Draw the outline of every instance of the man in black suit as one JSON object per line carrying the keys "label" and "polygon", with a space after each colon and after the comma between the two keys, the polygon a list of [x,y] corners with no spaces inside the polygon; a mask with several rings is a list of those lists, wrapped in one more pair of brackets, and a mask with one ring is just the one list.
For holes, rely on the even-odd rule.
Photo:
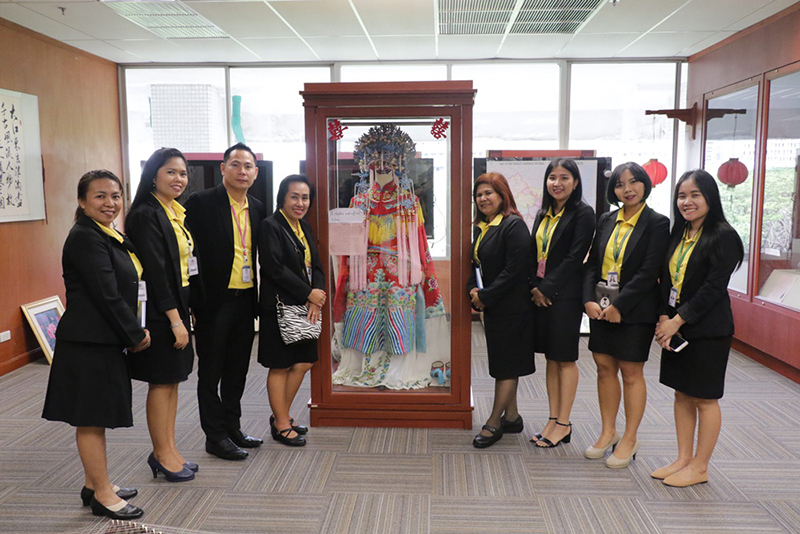
{"label": "man in black suit", "polygon": [[245,386],[254,335],[254,319],[257,315],[256,251],[260,224],[266,214],[263,203],[246,193],[257,177],[256,156],[245,144],[239,143],[226,150],[221,166],[222,185],[193,194],[186,202],[186,221],[195,240],[195,254],[198,259],[202,288],[192,288],[192,308],[197,319],[196,332],[196,347],[198,355],[198,403],[201,425],[206,436],[206,451],[227,460],[241,460],[249,455],[243,448],[259,447],[264,441],[249,436],[240,429],[241,399]]}

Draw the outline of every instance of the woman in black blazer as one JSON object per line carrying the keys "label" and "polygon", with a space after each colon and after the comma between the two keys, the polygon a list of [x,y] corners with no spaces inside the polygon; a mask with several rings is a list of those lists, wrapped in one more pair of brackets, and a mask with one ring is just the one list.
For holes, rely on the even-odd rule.
{"label": "woman in black blazer", "polygon": [[473,268],[467,287],[473,308],[484,312],[484,322],[488,356],[489,373],[495,380],[495,393],[492,412],[482,430],[472,441],[476,448],[487,448],[502,438],[504,421],[510,432],[522,432],[522,423],[518,410],[516,397],[518,378],[535,372],[533,348],[533,308],[530,297],[528,275],[530,267],[529,244],[530,236],[526,225],[520,216],[506,179],[499,172],[480,175],[475,184],[473,194],[477,210],[476,221],[472,250]]}
{"label": "woman in black blazer", "polygon": [[66,294],[66,308],[56,331],[57,340],[42,417],[52,421],[62,421],[76,427],[76,440],[85,475],[85,484],[80,494],[85,507],[90,504],[93,514],[118,519],[133,519],[142,516],[142,509],[125,502],[138,494],[136,489],[111,486],[107,470],[105,428],[132,427],[132,388],[124,351],[139,352],[149,346],[150,337],[137,318],[137,307],[141,266],[131,243],[111,226],[122,208],[122,184],[114,174],[105,170],[88,171],[79,181],[76,220],[64,244],[62,262]]}
{"label": "woman in black blazer", "polygon": [[196,259],[193,255],[193,238],[184,223],[185,210],[176,200],[183,192],[188,182],[186,159],[178,149],[162,148],[153,153],[144,166],[138,188],[126,220],[126,231],[138,250],[143,265],[148,299],[146,307],[146,324],[151,333],[152,343],[150,348],[130,359],[131,377],[149,383],[146,405],[148,427],[153,449],[147,460],[155,478],[160,470],[171,483],[192,480],[198,467],[194,462],[188,462],[178,451],[175,441],[175,429],[178,400],[178,384],[186,380],[192,370],[194,354],[189,333],[190,327],[189,320],[190,278],[198,274]]}
{"label": "woman in black blazer", "polygon": [[[617,448],[605,461],[608,468],[626,468],[640,447],[636,434],[646,406],[646,387],[642,368],[648,358],[659,308],[658,277],[669,240],[669,219],[648,207],[645,202],[652,188],[650,178],[640,165],[630,162],[615,167],[609,182],[606,195],[609,203],[623,206],[619,210],[603,214],[599,219],[593,245],[585,269],[583,294],[585,310],[591,321],[591,333],[589,343],[598,371],[597,385],[602,424],[602,431],[595,443],[584,452],[589,459],[603,458],[608,448]],[[616,430],[616,418],[623,393],[625,406],[626,428],[621,439]],[[618,376],[621,372],[623,385],[622,393]]]}
{"label": "woman in black blazer", "polygon": [[273,439],[289,446],[304,446],[307,427],[296,424],[289,414],[292,404],[305,375],[318,359],[316,341],[287,345],[281,339],[276,310],[277,298],[285,305],[305,305],[308,309],[307,319],[313,324],[321,320],[321,310],[326,300],[324,273],[310,224],[303,220],[314,199],[314,188],[304,175],[289,175],[280,183],[277,196],[277,211],[262,222],[260,236],[261,263],[260,324],[258,362],[269,369],[267,381],[268,397],[273,414],[270,418],[270,426]]}
{"label": "woman in black blazer", "polygon": [[[661,281],[661,312],[655,338],[662,347],[660,382],[675,390],[674,412],[679,456],[672,464],[652,472],[652,476],[671,486],[683,487],[708,481],[708,465],[720,432],[721,414],[718,401],[723,395],[725,374],[734,330],[734,325],[727,285],[732,274],[743,261],[744,251],[741,239],[725,218],[716,181],[708,172],[698,169],[684,174],[676,185],[674,196],[674,222],[668,255],[662,266]],[[689,342],[679,353],[670,350],[670,343],[676,334]],[[696,451],[693,452],[695,425],[698,435]]]}
{"label": "woman in black blazer", "polygon": [[549,421],[542,431],[530,439],[541,447],[552,448],[562,442],[569,443],[571,438],[570,418],[579,378],[577,364],[583,306],[581,274],[584,260],[591,244],[596,222],[593,209],[582,200],[582,182],[577,164],[572,159],[559,158],[552,161],[546,169],[541,208],[537,214],[532,230],[530,245],[532,264],[530,274],[532,299],[535,305],[535,351],[546,354],[546,380],[549,408]]}

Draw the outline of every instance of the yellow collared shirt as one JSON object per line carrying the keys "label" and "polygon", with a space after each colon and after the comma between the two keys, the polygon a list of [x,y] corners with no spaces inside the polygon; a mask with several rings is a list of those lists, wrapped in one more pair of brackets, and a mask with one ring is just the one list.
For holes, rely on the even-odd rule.
{"label": "yellow collared shirt", "polygon": [[[249,218],[249,201],[245,195],[245,201],[243,206],[239,205],[228,192],[229,203],[232,209],[231,213],[233,228],[234,256],[228,289],[245,289],[254,287],[254,281],[255,273],[253,268],[252,245],[252,230]],[[249,265],[251,272],[251,282],[242,282],[242,270],[245,265]]]}
{"label": "yellow collared shirt", "polygon": [[297,228],[295,228],[292,222],[286,215],[282,208],[279,210],[289,224],[293,231],[295,235],[305,247],[304,256],[304,260],[306,267],[311,267],[311,257],[309,244],[305,236],[299,221],[297,223]]}
{"label": "yellow collared shirt", "polygon": [[[601,276],[602,280],[607,280],[609,272],[621,273],[622,264],[625,256],[626,247],[634,228],[641,216],[646,204],[643,203],[642,207],[631,218],[626,221],[624,218],[624,209],[620,208],[617,212],[616,225],[608,242],[604,254]],[[618,251],[617,261],[614,260],[614,252],[616,248]]]}
{"label": "yellow collared shirt", "polygon": [[[670,259],[669,264],[670,279],[673,287],[677,290],[677,302],[680,302],[680,296],[687,266],[691,255],[696,247],[696,245],[702,235],[703,227],[690,238],[688,236],[689,227],[684,230],[682,239]],[[683,254],[683,257],[681,262],[680,271],[678,271],[678,262]]]}
{"label": "yellow collared shirt", "polygon": [[[553,235],[564,211],[563,207],[557,215],[553,215],[552,206],[548,211],[546,215],[540,223],[536,233],[536,239],[538,254],[538,260],[547,259],[550,248]],[[546,234],[547,236],[547,250],[544,249],[544,240]]]}
{"label": "yellow collared shirt", "polygon": [[193,240],[190,233],[184,224],[185,218],[185,208],[174,199],[170,205],[172,212],[157,196],[153,195],[165,211],[170,222],[176,237],[180,257],[181,277],[181,282],[183,287],[189,286],[188,258],[193,254]]}
{"label": "yellow collared shirt", "polygon": [[[122,235],[114,229],[103,225],[95,221],[94,221],[102,231],[116,240],[120,243],[124,242]],[[128,249],[128,253],[132,261],[136,271],[138,280],[141,280],[143,269],[142,265],[137,256],[132,252]]]}
{"label": "yellow collared shirt", "polygon": [[475,262],[479,264],[481,263],[478,257],[478,249],[481,242],[490,227],[499,226],[503,219],[503,215],[499,212],[493,219],[492,221],[487,223],[483,221],[478,223],[478,227],[480,228],[481,232],[476,240],[473,253]]}

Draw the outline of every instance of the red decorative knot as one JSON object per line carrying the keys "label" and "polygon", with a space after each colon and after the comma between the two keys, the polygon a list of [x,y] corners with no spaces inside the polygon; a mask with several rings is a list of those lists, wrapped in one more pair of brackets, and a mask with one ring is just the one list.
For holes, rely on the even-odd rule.
{"label": "red decorative knot", "polygon": [[433,124],[431,130],[431,134],[434,138],[439,139],[447,137],[445,133],[449,127],[449,121],[446,121],[442,118],[438,118]]}
{"label": "red decorative knot", "polygon": [[333,119],[328,121],[328,131],[330,135],[330,140],[338,140],[343,138],[344,134],[344,130],[348,129],[347,125],[343,127],[338,119]]}
{"label": "red decorative knot", "polygon": [[651,159],[642,166],[650,178],[653,186],[656,186],[661,183],[666,179],[668,172],[666,166],[658,161],[657,159]]}
{"label": "red decorative knot", "polygon": [[737,158],[731,158],[719,167],[718,174],[719,180],[730,188],[733,188],[745,181],[749,174],[747,167]]}

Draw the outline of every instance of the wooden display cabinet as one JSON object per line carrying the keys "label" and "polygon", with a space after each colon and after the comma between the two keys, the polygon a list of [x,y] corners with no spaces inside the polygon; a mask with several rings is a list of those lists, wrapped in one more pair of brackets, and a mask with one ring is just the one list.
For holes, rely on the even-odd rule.
{"label": "wooden display cabinet", "polygon": [[[472,111],[475,93],[470,81],[442,82],[337,83],[307,84],[302,92],[305,107],[306,171],[317,192],[308,216],[318,238],[321,260],[326,269],[328,298],[319,346],[320,361],[312,368],[310,414],[311,426],[418,427],[472,428],[470,375],[471,353],[470,308],[465,289],[470,267],[471,209]],[[410,255],[420,249],[417,260],[423,262],[417,282],[401,279],[402,265],[416,266]],[[334,226],[328,221],[352,206],[362,209],[348,212],[367,221],[346,223],[351,226]],[[350,255],[342,250],[359,240],[369,239],[369,253]],[[421,219],[404,219],[398,214],[422,212],[426,228],[419,229]],[[349,245],[343,236],[352,230],[368,232]],[[367,269],[362,285],[358,274],[362,260]],[[353,152],[359,141],[363,142],[361,154]],[[418,206],[403,213],[400,206]],[[390,132],[387,143],[379,132]],[[409,151],[409,140],[414,142],[415,151]]]}

